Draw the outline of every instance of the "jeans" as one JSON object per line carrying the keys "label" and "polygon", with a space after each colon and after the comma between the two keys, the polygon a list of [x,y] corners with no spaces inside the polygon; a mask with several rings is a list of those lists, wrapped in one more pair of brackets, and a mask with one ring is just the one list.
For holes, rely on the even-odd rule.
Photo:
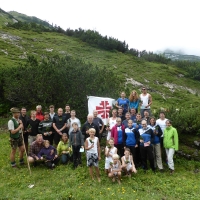
{"label": "jeans", "polygon": [[61,157],[61,163],[63,164],[67,164],[69,160],[69,154],[62,154]]}
{"label": "jeans", "polygon": [[165,151],[166,149],[166,153],[168,161],[168,167],[172,170],[174,170],[174,167],[173,156],[175,152],[175,149],[173,148],[166,148]]}

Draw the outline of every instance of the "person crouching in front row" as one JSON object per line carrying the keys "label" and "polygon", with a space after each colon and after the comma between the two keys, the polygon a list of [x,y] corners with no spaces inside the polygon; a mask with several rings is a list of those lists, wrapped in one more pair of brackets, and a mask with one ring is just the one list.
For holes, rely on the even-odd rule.
{"label": "person crouching in front row", "polygon": [[45,158],[45,163],[48,168],[53,169],[55,166],[59,161],[59,159],[57,153],[57,149],[56,151],[55,147],[51,146],[49,141],[48,140],[44,140],[44,146],[40,151],[38,155],[38,158],[42,160]]}

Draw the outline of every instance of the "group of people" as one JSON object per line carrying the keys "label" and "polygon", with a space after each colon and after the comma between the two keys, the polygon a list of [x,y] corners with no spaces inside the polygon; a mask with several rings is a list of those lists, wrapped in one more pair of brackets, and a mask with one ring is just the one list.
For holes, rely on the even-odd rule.
{"label": "group of people", "polygon": [[[126,176],[131,176],[132,173],[137,173],[137,168],[141,166],[144,170],[148,170],[147,160],[148,158],[151,169],[155,172],[157,166],[162,173],[163,169],[162,155],[166,155],[166,158],[171,174],[174,173],[174,166],[173,157],[175,150],[178,150],[178,134],[176,130],[172,125],[170,120],[166,119],[164,111],[160,113],[160,118],[156,120],[151,114],[150,106],[152,103],[152,98],[144,86],[139,96],[135,90],[131,93],[129,99],[125,99],[125,93],[121,92],[121,97],[116,102],[116,108],[111,111],[112,115],[108,120],[108,124],[104,124],[101,118],[97,117],[98,113],[95,109],[93,114],[88,114],[86,121],[81,128],[81,122],[76,116],[76,110],[71,110],[69,105],[65,105],[65,113],[61,107],[55,113],[53,104],[49,107],[49,111],[42,113],[42,109],[41,105],[36,106],[36,110],[30,111],[30,117],[27,116],[27,112],[25,106],[20,110],[17,108],[10,108],[13,116],[8,122],[8,127],[10,134],[11,153],[10,156],[11,166],[16,168],[15,156],[17,148],[19,147],[20,165],[24,164],[24,150],[28,155],[28,162],[36,166],[38,162],[44,162],[48,168],[53,169],[60,162],[65,165],[72,160],[74,169],[79,165],[82,165],[81,152],[86,151],[87,163],[91,177],[94,179],[93,170],[93,166],[95,167],[97,179],[100,181],[100,176],[98,163],[101,158],[101,150],[100,146],[102,133],[105,129],[107,133],[107,141],[105,149],[105,172],[113,181],[117,180],[120,184],[121,177],[121,173],[124,172]],[[166,153],[161,154],[164,149]],[[140,113],[137,111],[140,107]]]}

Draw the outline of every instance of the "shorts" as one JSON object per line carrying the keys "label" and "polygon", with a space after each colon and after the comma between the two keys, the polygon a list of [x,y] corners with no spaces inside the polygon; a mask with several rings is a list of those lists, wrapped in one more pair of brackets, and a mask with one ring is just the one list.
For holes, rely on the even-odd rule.
{"label": "shorts", "polygon": [[112,162],[112,160],[106,160],[105,163],[105,169],[109,169],[110,167],[110,162]]}
{"label": "shorts", "polygon": [[93,153],[87,152],[87,166],[91,167],[92,166],[98,167],[98,154],[97,153]]}
{"label": "shorts", "polygon": [[17,139],[10,138],[10,140],[9,138],[10,144],[12,149],[17,149],[17,147],[19,147],[23,146],[23,140],[21,136]]}

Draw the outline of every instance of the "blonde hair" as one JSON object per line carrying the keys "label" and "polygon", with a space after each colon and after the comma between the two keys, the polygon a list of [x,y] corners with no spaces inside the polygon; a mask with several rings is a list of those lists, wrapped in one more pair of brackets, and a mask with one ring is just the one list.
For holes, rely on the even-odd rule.
{"label": "blonde hair", "polygon": [[[134,89],[130,94],[129,98],[130,102],[137,101],[139,99],[138,94]],[[132,93],[135,92],[135,95],[133,97]]]}
{"label": "blonde hair", "polygon": [[119,155],[117,154],[113,154],[112,158],[115,159],[119,159]]}
{"label": "blonde hair", "polygon": [[89,131],[90,132],[92,132],[96,133],[96,130],[94,128],[90,128]]}
{"label": "blonde hair", "polygon": [[35,113],[37,112],[35,110],[31,110],[31,116],[34,112]]}

